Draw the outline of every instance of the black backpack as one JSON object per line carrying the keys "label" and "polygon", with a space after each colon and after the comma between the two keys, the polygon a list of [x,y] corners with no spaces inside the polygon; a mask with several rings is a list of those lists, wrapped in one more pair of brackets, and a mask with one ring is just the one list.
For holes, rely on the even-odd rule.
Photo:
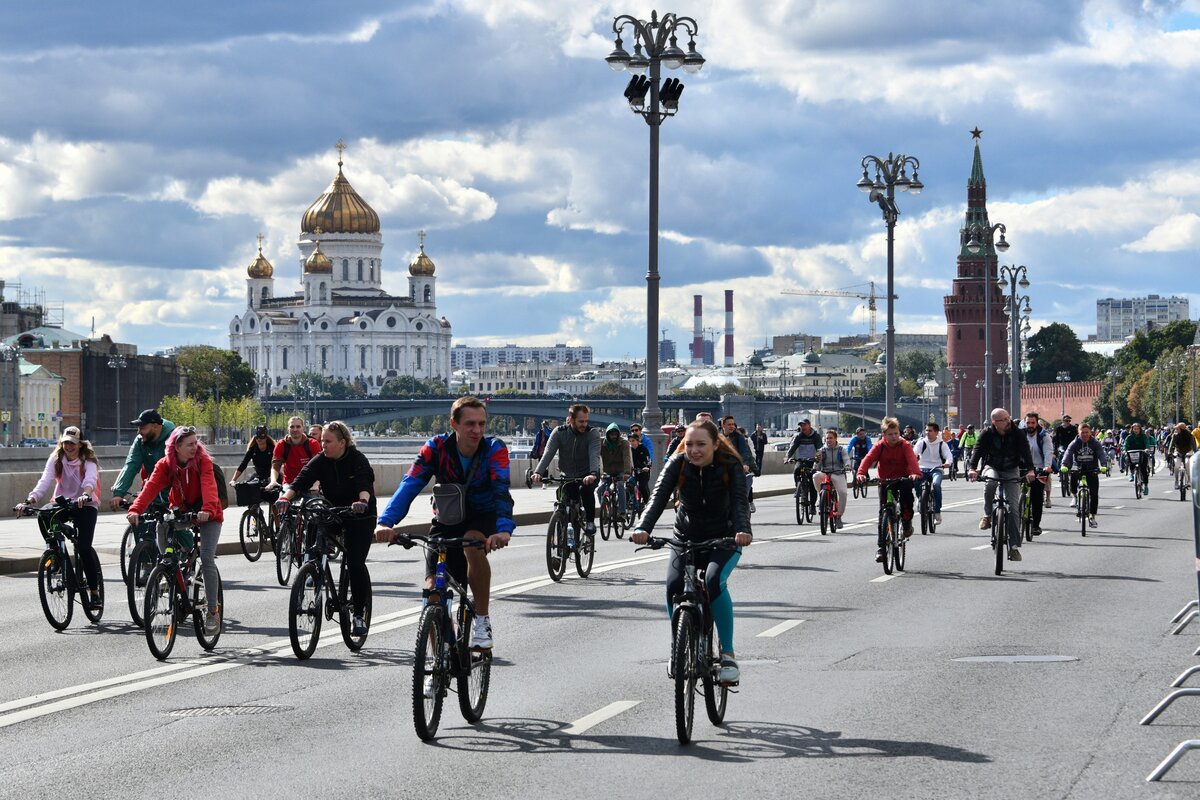
{"label": "black backpack", "polygon": [[214,460],[211,461],[219,498],[222,510],[229,508],[228,485],[223,470]]}

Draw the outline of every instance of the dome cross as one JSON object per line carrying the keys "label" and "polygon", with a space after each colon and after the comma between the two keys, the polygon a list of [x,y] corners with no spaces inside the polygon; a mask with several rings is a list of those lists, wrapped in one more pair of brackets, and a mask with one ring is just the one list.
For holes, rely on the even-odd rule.
{"label": "dome cross", "polygon": [[339,153],[338,160],[338,165],[340,169],[343,165],[343,156],[344,152],[347,148],[342,138],[339,138],[335,146]]}

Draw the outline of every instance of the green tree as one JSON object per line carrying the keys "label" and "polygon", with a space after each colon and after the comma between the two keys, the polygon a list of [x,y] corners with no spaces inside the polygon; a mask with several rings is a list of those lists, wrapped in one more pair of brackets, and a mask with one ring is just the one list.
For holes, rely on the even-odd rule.
{"label": "green tree", "polygon": [[1030,363],[1030,367],[1025,379],[1027,383],[1053,383],[1059,371],[1069,372],[1073,380],[1086,380],[1092,376],[1092,360],[1084,350],[1073,329],[1062,323],[1052,323],[1029,337],[1025,352]]}
{"label": "green tree", "polygon": [[637,397],[635,392],[615,381],[610,381],[598,385],[589,393],[593,396],[602,397]]}
{"label": "green tree", "polygon": [[907,350],[896,354],[895,376],[899,379],[908,379],[915,382],[922,376],[935,375],[938,368],[938,356],[921,350]]}
{"label": "green tree", "polygon": [[862,392],[862,396],[873,399],[885,397],[886,381],[886,374],[882,369],[880,371],[869,374],[863,383]]}
{"label": "green tree", "polygon": [[242,361],[239,355],[233,351],[198,345],[181,347],[176,356],[177,364],[187,376],[188,395],[197,398],[212,397],[219,378],[214,368],[220,366],[220,391],[222,398],[238,399],[255,395],[256,377],[254,371]]}

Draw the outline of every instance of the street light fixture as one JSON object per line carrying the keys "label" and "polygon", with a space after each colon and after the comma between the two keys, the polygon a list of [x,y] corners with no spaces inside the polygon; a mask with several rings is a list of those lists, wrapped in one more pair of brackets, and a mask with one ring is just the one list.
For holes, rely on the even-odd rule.
{"label": "street light fixture", "polygon": [[220,385],[222,374],[222,368],[219,363],[214,365],[213,369],[214,377],[215,403],[214,446],[219,443],[220,415]]}
{"label": "street light fixture", "polygon": [[[913,156],[889,153],[886,159],[871,155],[864,156],[861,161],[863,175],[856,185],[863,193],[867,194],[870,202],[878,204],[887,227],[887,318],[885,356],[885,416],[890,417],[895,415],[895,338],[894,315],[895,296],[894,277],[894,229],[900,213],[894,199],[896,189],[918,195],[925,186],[918,178],[919,160]],[[910,166],[913,174],[911,180],[906,173]],[[873,181],[868,174],[873,168],[874,174]]]}
{"label": "street light fixture", "polygon": [[[0,410],[10,418],[2,422],[4,445],[8,447],[10,426],[14,423],[18,423],[17,414],[19,403],[8,404],[8,396],[5,392],[5,386],[8,369],[7,364],[19,360],[19,352],[15,347],[5,344],[0,344]],[[19,387],[19,382],[14,382],[15,386]],[[17,376],[19,380],[19,369]]]}
{"label": "street light fixture", "polygon": [[1060,383],[1061,387],[1062,404],[1061,406],[1060,419],[1065,416],[1065,404],[1066,384],[1072,380],[1069,372],[1063,371],[1059,371],[1056,375],[1055,380]]}
{"label": "street light fixture", "polygon": [[956,411],[958,426],[962,427],[965,416],[963,406],[963,393],[964,391],[963,382],[967,376],[965,370],[956,370],[951,372],[952,379],[956,382],[958,389]]}
{"label": "street light fixture", "polygon": [[[988,257],[995,251],[1006,252],[1010,246],[1005,237],[1006,227],[1002,222],[989,225],[973,221],[963,230],[961,236],[965,239],[964,246],[973,255],[984,254],[984,273],[983,280],[985,296],[985,348],[983,378],[985,382],[984,389],[988,405],[994,401],[994,394],[992,388],[992,330],[993,324],[991,306],[991,300],[994,289],[991,274],[988,268]],[[1000,232],[999,240],[995,242],[995,233]]]}
{"label": "street light fixture", "polygon": [[1021,305],[1023,300],[1025,313],[1029,313],[1030,301],[1029,295],[1019,295],[1017,289],[1028,289],[1031,284],[1028,278],[1028,269],[1025,265],[999,266],[998,286],[1009,289],[1007,311],[1010,327],[1010,358],[1009,363],[1011,368],[1010,393],[1010,412],[1013,419],[1019,419],[1021,410],[1020,393],[1020,383],[1021,343],[1019,327],[1021,323]]}
{"label": "street light fixture", "polygon": [[[659,212],[659,139],[661,123],[678,112],[678,100],[685,86],[677,79],[669,78],[660,85],[661,67],[673,70],[681,67],[692,75],[703,67],[705,60],[696,49],[695,38],[698,33],[698,25],[694,18],[668,13],[659,18],[657,11],[652,11],[650,20],[646,21],[627,14],[615,17],[612,28],[615,38],[615,48],[605,60],[614,71],[634,72],[624,93],[631,110],[643,117],[650,129],[649,156],[649,220],[648,230],[646,404],[643,413],[643,423],[657,451],[666,445],[662,430],[663,417],[658,400],[659,271],[658,266]],[[623,47],[622,33],[632,35],[635,53],[629,54]],[[688,49],[685,53],[676,42],[681,34],[688,36]]]}
{"label": "street light fixture", "polygon": [[107,366],[115,371],[116,381],[116,414],[117,418],[116,431],[116,444],[121,446],[122,440],[121,432],[123,428],[121,406],[121,385],[120,370],[126,368],[127,362],[123,354],[117,353],[109,354],[107,361]]}
{"label": "street light fixture", "polygon": [[979,393],[980,405],[980,431],[985,427],[984,406],[984,396],[981,390],[983,390],[988,383],[983,379],[976,379],[975,387]]}
{"label": "street light fixture", "polygon": [[1113,367],[1106,371],[1106,376],[1112,380],[1112,386],[1110,399],[1111,401],[1111,414],[1112,412],[1111,426],[1115,429],[1117,425],[1116,383],[1117,379],[1123,377],[1123,371],[1117,367]]}

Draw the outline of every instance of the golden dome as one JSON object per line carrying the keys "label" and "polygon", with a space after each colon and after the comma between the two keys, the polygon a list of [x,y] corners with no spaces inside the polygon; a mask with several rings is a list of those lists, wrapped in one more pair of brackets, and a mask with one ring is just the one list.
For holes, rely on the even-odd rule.
{"label": "golden dome", "polygon": [[342,173],[342,161],[341,152],[346,148],[339,139],[338,173],[324,193],[307,209],[302,218],[302,233],[313,233],[319,228],[327,233],[380,233],[380,221],[377,214],[352,187]]}
{"label": "golden dome", "polygon": [[435,272],[435,264],[424,251],[424,243],[425,233],[422,229],[419,233],[420,250],[418,254],[410,264],[409,269],[410,275],[415,276],[433,276]]}
{"label": "golden dome", "polygon": [[315,232],[318,237],[313,251],[304,262],[304,271],[307,274],[320,273],[332,273],[332,262],[323,252],[320,248],[319,236],[323,231],[318,227]]}
{"label": "golden dome", "polygon": [[262,246],[263,236],[260,234],[258,238],[258,253],[256,258],[247,269],[248,276],[254,279],[273,278],[273,267],[265,257],[262,252]]}

